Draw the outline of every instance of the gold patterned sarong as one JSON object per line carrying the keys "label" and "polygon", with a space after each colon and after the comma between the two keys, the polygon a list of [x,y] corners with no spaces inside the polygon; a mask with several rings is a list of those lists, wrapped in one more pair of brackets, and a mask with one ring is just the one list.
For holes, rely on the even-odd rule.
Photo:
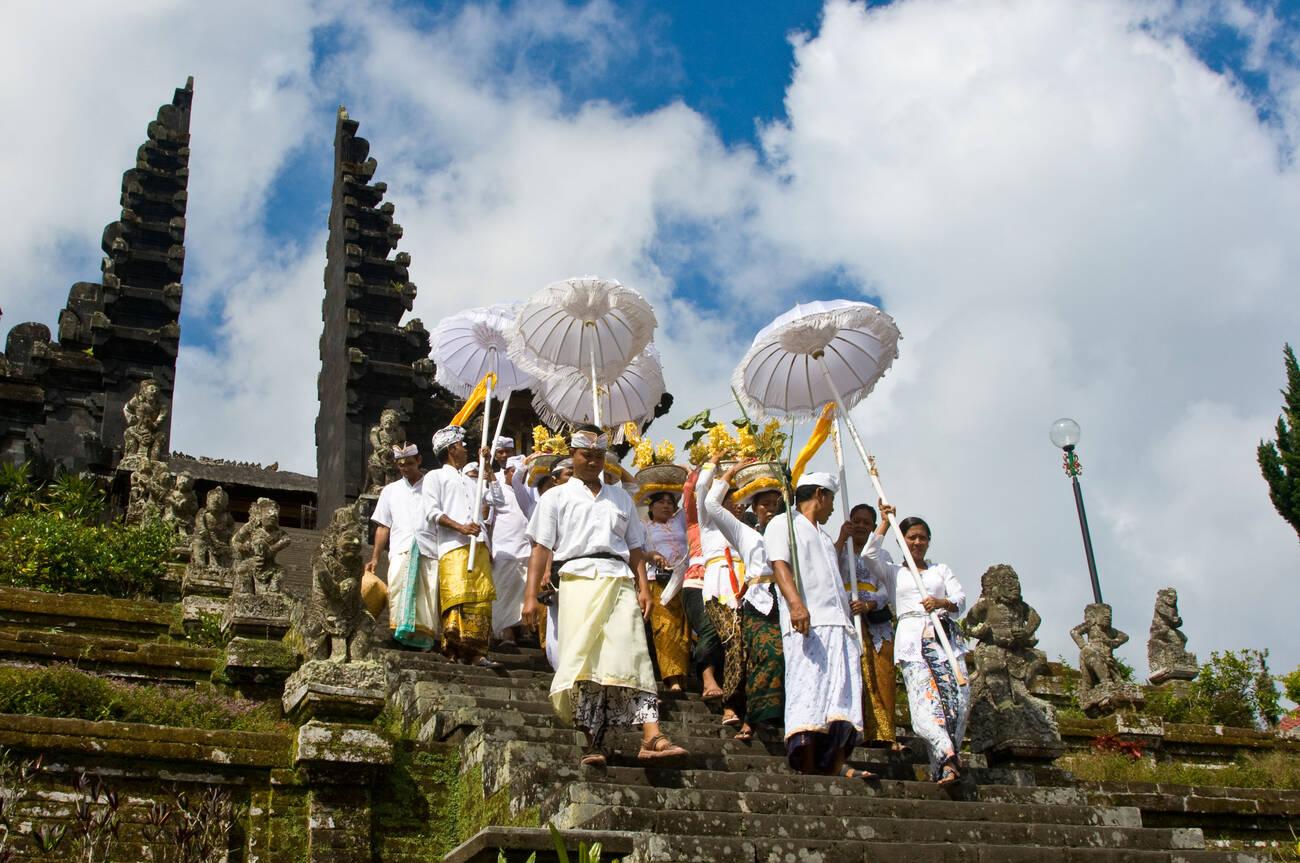
{"label": "gold patterned sarong", "polygon": [[652,599],[650,625],[660,677],[665,680],[686,675],[689,668],[690,632],[680,595],[675,596],[666,606],[660,602],[664,586],[652,580],[649,584]]}
{"label": "gold patterned sarong", "polygon": [[484,655],[488,652],[492,630],[492,605],[495,595],[488,550],[478,545],[474,569],[467,571],[468,547],[461,547],[442,554],[438,562],[439,600],[442,622],[442,639],[444,650],[459,648],[460,652]]}
{"label": "gold patterned sarong", "polygon": [[896,672],[893,658],[893,641],[883,639],[879,651],[873,650],[869,634],[862,652],[864,740],[869,741],[885,741],[892,742],[896,739],[895,720]]}

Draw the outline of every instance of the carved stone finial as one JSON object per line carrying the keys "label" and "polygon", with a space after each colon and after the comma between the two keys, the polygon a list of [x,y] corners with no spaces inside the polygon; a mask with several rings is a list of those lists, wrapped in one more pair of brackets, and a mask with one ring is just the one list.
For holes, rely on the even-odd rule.
{"label": "carved stone finial", "polygon": [[194,487],[194,478],[188,471],[176,475],[166,499],[166,506],[163,513],[164,520],[177,532],[181,545],[189,546],[198,509],[197,496]]}
{"label": "carved stone finial", "polygon": [[151,378],[141,382],[135,394],[128,401],[123,409],[126,424],[123,442],[123,457],[119,465],[124,469],[134,470],[146,462],[161,461],[168,410],[162,398],[159,383]]}
{"label": "carved stone finial", "polygon": [[1193,680],[1198,672],[1197,657],[1186,650],[1187,636],[1181,632],[1182,620],[1178,612],[1176,590],[1170,587],[1158,590],[1156,599],[1148,644],[1149,681],[1154,685],[1170,680]]}
{"label": "carved stone finial", "polygon": [[1048,666],[1045,654],[1036,648],[1036,634],[1041,622],[1039,614],[1023,600],[1018,575],[1010,565],[998,565],[987,570],[982,578],[981,597],[966,617],[966,634],[979,642],[974,651],[971,690],[970,736],[972,752],[985,752],[1005,758],[1051,759],[1061,754],[1063,748],[1052,705],[1029,694],[1035,678]]}
{"label": "carved stone finial", "polygon": [[1080,649],[1078,697],[1081,708],[1090,716],[1097,716],[1121,709],[1141,707],[1145,700],[1140,687],[1125,680],[1114,650],[1128,641],[1130,636],[1112,627],[1112,609],[1107,603],[1090,603],[1085,607],[1084,621],[1071,630],[1071,637]]}

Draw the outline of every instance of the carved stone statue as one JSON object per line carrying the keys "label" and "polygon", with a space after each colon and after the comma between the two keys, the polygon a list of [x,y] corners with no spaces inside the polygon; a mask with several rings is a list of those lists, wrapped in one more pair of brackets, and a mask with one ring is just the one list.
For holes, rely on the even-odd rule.
{"label": "carved stone statue", "polygon": [[124,433],[122,467],[126,469],[134,469],[138,463],[162,461],[163,429],[168,413],[157,382],[151,379],[146,379],[140,383],[136,393],[123,408],[126,424]]}
{"label": "carved stone statue", "polygon": [[181,543],[188,546],[193,529],[195,517],[198,510],[198,505],[193,476],[187,472],[183,472],[176,476],[167,498],[167,504],[162,518],[178,533]]}
{"label": "carved stone statue", "polygon": [[1148,645],[1148,660],[1151,683],[1158,684],[1172,679],[1183,680],[1193,680],[1199,670],[1196,655],[1186,650],[1187,636],[1180,631],[1183,622],[1178,612],[1177,601],[1177,591],[1173,588],[1164,588],[1157,592]]}
{"label": "carved stone statue", "polygon": [[369,656],[376,622],[362,602],[360,589],[363,566],[364,529],[356,509],[350,506],[337,508],[322,539],[319,553],[314,562],[312,592],[299,626],[304,642],[306,660],[327,660],[338,663],[364,660]]}
{"label": "carved stone statue", "polygon": [[136,465],[130,476],[130,487],[126,519],[128,524],[140,524],[151,519],[160,519],[165,517],[173,484],[172,476],[164,462],[157,461],[137,460]]}
{"label": "carved stone statue", "polygon": [[248,522],[240,527],[232,539],[234,558],[234,593],[259,595],[280,594],[283,569],[276,562],[276,555],[290,544],[290,538],[279,526],[279,508],[276,502],[267,498],[259,498],[250,509]]}
{"label": "carved stone statue", "polygon": [[1103,603],[1090,603],[1085,607],[1084,621],[1071,630],[1071,636],[1080,650],[1079,666],[1080,676],[1077,694],[1080,706],[1089,716],[1101,715],[1118,709],[1139,707],[1145,702],[1140,687],[1125,681],[1118,661],[1114,655],[1114,650],[1128,641],[1130,636],[1112,627],[1112,607]]}
{"label": "carved stone statue", "polygon": [[231,567],[233,560],[231,543],[235,528],[233,517],[228,513],[229,497],[220,485],[208,491],[204,509],[194,518],[191,546],[191,566],[224,569]]}
{"label": "carved stone statue", "polygon": [[968,614],[965,625],[967,636],[979,642],[974,651],[971,690],[970,738],[973,752],[994,752],[1024,758],[1053,758],[1064,751],[1052,706],[1030,694],[1030,686],[1047,665],[1046,655],[1036,648],[1040,615],[1023,600],[1018,576],[1011,566],[999,565],[988,569],[982,577],[981,597]]}
{"label": "carved stone statue", "polygon": [[367,463],[367,477],[365,494],[377,496],[384,486],[395,481],[399,475],[392,449],[406,441],[405,431],[400,422],[400,415],[395,409],[385,409],[381,414],[379,423],[371,428],[369,434],[370,452]]}

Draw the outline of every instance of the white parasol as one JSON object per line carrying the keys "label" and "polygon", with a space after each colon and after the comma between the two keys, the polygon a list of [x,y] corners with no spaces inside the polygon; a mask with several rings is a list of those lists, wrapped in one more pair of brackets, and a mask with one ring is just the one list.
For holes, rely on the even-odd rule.
{"label": "white parasol", "polygon": [[[650,343],[617,378],[608,383],[598,384],[596,388],[600,421],[611,428],[630,421],[640,425],[654,416],[654,411],[665,391],[661,360],[656,348]],[[590,373],[580,369],[565,369],[554,373],[536,389],[533,406],[542,420],[552,427],[558,427],[566,423],[576,425],[591,423],[599,424],[594,414]]]}
{"label": "white parasol", "polygon": [[[476,501],[482,501],[486,475],[486,459],[480,454],[488,443],[491,403],[494,394],[505,393],[493,440],[501,434],[511,395],[516,390],[528,388],[534,384],[533,377],[515,365],[508,355],[508,331],[513,326],[517,311],[513,305],[496,305],[467,310],[443,319],[432,331],[430,354],[437,367],[436,382],[457,396],[467,398],[479,382],[489,375],[496,375],[495,388],[489,378],[482,425],[478,477],[476,481]],[[472,568],[478,541],[478,536],[471,538],[467,567]],[[474,522],[481,521],[477,503],[471,517]]]}
{"label": "white parasol", "polygon": [[521,367],[541,381],[573,369],[587,370],[593,403],[593,422],[600,426],[602,418],[596,390],[598,385],[615,381],[650,342],[657,322],[653,309],[641,295],[616,281],[590,276],[552,283],[532,297],[521,309],[509,335],[510,358]]}
{"label": "white parasol", "polygon": [[[869,474],[881,503],[888,503],[872,457],[866,451],[848,410],[867,396],[896,359],[900,333],[892,317],[869,303],[845,300],[828,300],[797,305],[760,331],[731,379],[743,407],[762,416],[783,416],[794,420],[810,418],[831,401],[837,405],[837,421],[842,419]],[[939,641],[960,684],[966,681],[937,612],[930,614]],[[927,595],[918,569],[909,552],[896,520],[890,519],[891,529],[922,597]]]}

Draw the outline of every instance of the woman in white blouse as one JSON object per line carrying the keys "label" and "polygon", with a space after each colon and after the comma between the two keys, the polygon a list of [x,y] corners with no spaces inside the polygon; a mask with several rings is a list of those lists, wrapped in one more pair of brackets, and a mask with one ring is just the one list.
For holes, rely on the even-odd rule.
{"label": "woman in white blouse", "polygon": [[[922,518],[910,517],[899,523],[909,554],[918,569],[925,589],[923,595],[905,564],[888,563],[869,549],[866,556],[877,578],[892,585],[897,626],[894,645],[894,662],[899,665],[905,682],[914,734],[924,740],[930,756],[930,778],[945,787],[958,781],[960,774],[959,756],[969,710],[969,686],[959,685],[934,630],[930,613],[937,610],[964,676],[965,646],[955,621],[966,612],[968,598],[949,566],[926,559],[931,539],[930,527]],[[881,504],[881,520],[875,534],[883,538],[895,508]]]}

